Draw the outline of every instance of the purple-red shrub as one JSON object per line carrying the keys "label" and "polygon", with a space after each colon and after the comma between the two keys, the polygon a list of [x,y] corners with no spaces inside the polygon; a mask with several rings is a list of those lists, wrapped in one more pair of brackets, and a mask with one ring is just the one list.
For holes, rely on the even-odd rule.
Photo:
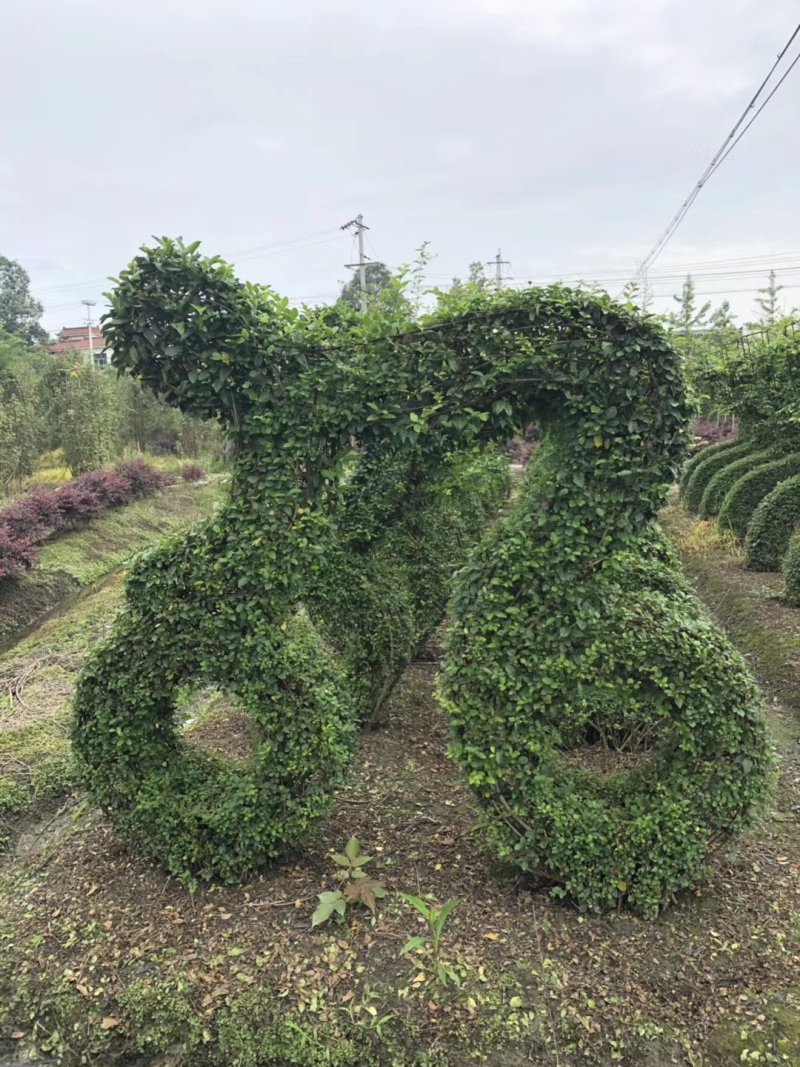
{"label": "purple-red shrub", "polygon": [[7,529],[0,527],[0,579],[17,577],[23,570],[31,568],[36,560],[36,552],[32,545],[28,542],[16,539]]}
{"label": "purple-red shrub", "polygon": [[692,428],[696,441],[693,448],[694,453],[710,445],[724,442],[732,439],[736,436],[738,427],[727,418],[712,420],[700,418],[695,422]]}
{"label": "purple-red shrub", "polygon": [[134,497],[133,487],[130,480],[118,471],[103,471],[88,472],[76,480],[80,485],[96,495],[106,508],[112,508],[130,502]]}
{"label": "purple-red shrub", "polygon": [[127,479],[131,484],[133,496],[144,496],[163,488],[168,485],[173,483],[175,479],[168,475],[163,474],[141,459],[136,459],[116,466],[116,473]]}
{"label": "purple-red shrub", "polygon": [[27,497],[12,503],[0,513],[0,529],[4,529],[18,541],[38,541],[46,539],[53,531],[58,529],[63,523],[56,498],[52,490],[40,489],[33,492]]}
{"label": "purple-red shrub", "polygon": [[93,489],[80,483],[79,478],[55,491],[58,493],[59,510],[64,519],[64,526],[74,526],[82,522],[97,518],[105,509],[101,500]]}
{"label": "purple-red shrub", "polygon": [[110,509],[151,494],[174,481],[142,460],[134,460],[118,466],[116,470],[102,470],[89,472],[54,490],[39,488],[0,511],[0,579],[17,576],[34,565],[36,558],[34,544],[44,542],[58,533],[92,520]]}
{"label": "purple-red shrub", "polygon": [[195,463],[190,463],[183,467],[181,471],[181,478],[187,482],[194,482],[202,480],[206,475],[205,470],[199,465]]}

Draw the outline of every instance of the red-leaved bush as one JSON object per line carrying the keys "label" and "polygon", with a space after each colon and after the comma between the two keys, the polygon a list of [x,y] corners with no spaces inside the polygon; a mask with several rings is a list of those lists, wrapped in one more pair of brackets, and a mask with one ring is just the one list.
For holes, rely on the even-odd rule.
{"label": "red-leaved bush", "polygon": [[136,459],[117,466],[116,473],[126,479],[130,484],[133,497],[146,496],[174,482],[174,477],[163,474],[142,459]]}
{"label": "red-leaved bush", "polygon": [[35,544],[43,542],[60,533],[92,520],[110,509],[151,494],[175,480],[171,476],[164,475],[141,459],[120,464],[115,470],[101,470],[89,472],[56,489],[38,489],[0,511],[0,578],[16,577],[36,562]]}
{"label": "red-leaved bush", "polygon": [[696,452],[705,447],[733,439],[736,435],[738,428],[734,421],[726,418],[713,420],[700,418],[695,423],[692,429],[696,441],[692,452]]}
{"label": "red-leaved bush", "polygon": [[35,561],[36,555],[31,544],[17,539],[4,528],[0,526],[0,579],[17,576],[23,570],[31,567]]}
{"label": "red-leaved bush", "polygon": [[195,463],[189,463],[182,468],[181,473],[181,478],[187,482],[196,482],[202,480],[206,475],[205,470],[199,465]]}

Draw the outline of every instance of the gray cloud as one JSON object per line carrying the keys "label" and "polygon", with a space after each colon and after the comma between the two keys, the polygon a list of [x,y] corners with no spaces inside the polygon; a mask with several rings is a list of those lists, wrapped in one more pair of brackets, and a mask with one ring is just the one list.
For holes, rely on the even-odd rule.
{"label": "gray cloud", "polygon": [[[134,5],[81,0],[5,0],[0,18],[0,55],[7,91],[0,151],[0,252],[22,260],[48,309],[47,326],[78,321],[81,297],[99,297],[103,277],[120,269],[152,233],[182,234],[224,254],[328,230],[332,239],[266,255],[234,258],[242,276],[270,283],[295,298],[334,293],[352,254],[349,237],[332,229],[362,210],[370,226],[371,252],[395,266],[427,239],[438,256],[429,270],[440,281],[501,246],[518,277],[634,269],[686,194],[797,21],[795,1],[635,0],[360,0],[279,2],[275,0],[140,0]],[[703,194],[659,266],[745,258],[797,250],[798,272],[784,274],[787,300],[800,304],[800,228],[798,198],[800,72],[795,72]],[[756,287],[758,279],[730,279],[704,288]],[[753,302],[747,292],[731,297],[745,313]]]}

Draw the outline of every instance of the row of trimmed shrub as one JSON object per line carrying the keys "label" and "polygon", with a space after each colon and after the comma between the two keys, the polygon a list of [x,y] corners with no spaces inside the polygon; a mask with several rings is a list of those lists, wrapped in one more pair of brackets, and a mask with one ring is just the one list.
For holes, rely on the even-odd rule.
{"label": "row of trimmed shrub", "polygon": [[784,441],[783,447],[765,448],[753,439],[714,446],[694,458],[687,466],[681,486],[681,495],[687,509],[703,518],[718,517],[720,528],[729,530],[744,542],[746,567],[758,571],[778,571],[782,566],[785,582],[785,598],[789,604],[800,607],[800,452],[785,450],[792,445]]}
{"label": "row of trimmed shrub", "polygon": [[37,489],[0,511],[0,579],[17,577],[35,564],[37,557],[35,546],[87,522],[114,508],[152,494],[174,481],[171,476],[163,474],[143,460],[137,459],[119,465],[113,469],[89,472],[56,489]]}

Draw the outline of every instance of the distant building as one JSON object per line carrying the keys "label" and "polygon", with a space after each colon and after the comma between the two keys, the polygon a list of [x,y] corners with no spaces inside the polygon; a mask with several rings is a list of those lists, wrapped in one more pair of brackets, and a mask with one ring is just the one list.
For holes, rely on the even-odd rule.
{"label": "distant building", "polygon": [[93,352],[95,364],[99,366],[107,365],[110,360],[110,350],[107,342],[99,326],[91,326],[91,339],[88,325],[62,328],[57,337],[56,342],[48,346],[48,351],[53,354],[74,353],[81,356],[88,362]]}

